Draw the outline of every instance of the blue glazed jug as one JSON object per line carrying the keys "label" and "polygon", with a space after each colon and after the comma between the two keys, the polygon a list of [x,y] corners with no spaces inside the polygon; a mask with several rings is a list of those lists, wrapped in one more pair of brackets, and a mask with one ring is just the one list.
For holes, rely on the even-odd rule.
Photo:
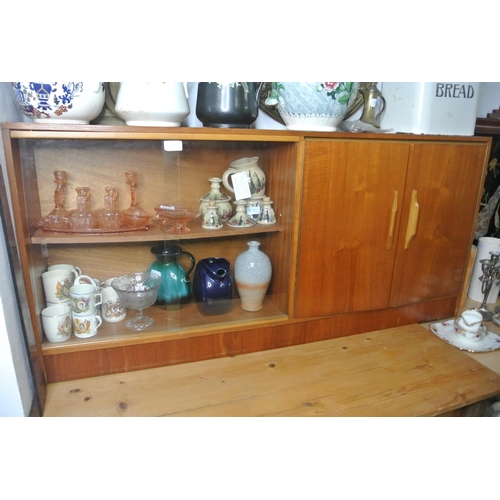
{"label": "blue glazed jug", "polygon": [[197,263],[193,280],[193,296],[200,313],[204,315],[216,315],[223,314],[229,311],[232,307],[233,287],[229,261],[223,258],[213,258],[208,258],[202,259]]}
{"label": "blue glazed jug", "polygon": [[[181,304],[187,303],[191,300],[192,294],[192,284],[189,276],[195,265],[195,261],[194,256],[177,245],[170,245],[160,244],[152,247],[151,252],[157,259],[149,266],[148,271],[161,275],[162,282],[155,305],[166,305],[169,309],[179,308]],[[189,264],[186,270],[179,262],[183,256],[188,259]]]}

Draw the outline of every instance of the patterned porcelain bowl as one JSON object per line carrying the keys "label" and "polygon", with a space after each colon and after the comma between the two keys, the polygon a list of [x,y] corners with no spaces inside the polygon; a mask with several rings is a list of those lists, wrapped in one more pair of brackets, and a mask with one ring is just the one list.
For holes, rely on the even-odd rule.
{"label": "patterned porcelain bowl", "polygon": [[54,123],[87,124],[99,115],[104,105],[105,99],[105,91],[104,82],[12,82],[13,99],[19,109],[36,123]]}
{"label": "patterned porcelain bowl", "polygon": [[357,95],[358,87],[358,82],[272,82],[272,91],[264,103],[269,106],[276,105],[279,113],[285,123],[287,129],[294,130],[325,131],[336,131],[338,125],[344,118]]}

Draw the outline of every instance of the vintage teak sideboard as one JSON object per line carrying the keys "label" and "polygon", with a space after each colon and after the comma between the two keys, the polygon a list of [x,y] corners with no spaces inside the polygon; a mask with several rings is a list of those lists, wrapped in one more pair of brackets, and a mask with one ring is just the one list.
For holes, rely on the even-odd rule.
{"label": "vintage teak sideboard", "polygon": [[[334,338],[453,316],[463,287],[490,146],[490,138],[384,134],[325,133],[266,130],[57,125],[4,123],[2,129],[12,207],[30,315],[36,342],[36,358],[46,383],[110,374],[246,353]],[[45,303],[41,275],[51,264],[68,263],[80,267],[83,273],[103,281],[121,274],[146,270],[154,259],[150,247],[165,241],[179,245],[198,259],[224,256],[232,265],[250,240],[257,240],[272,262],[273,276],[262,310],[250,313],[242,309],[236,292],[231,310],[222,315],[202,316],[193,301],[172,311],[163,306],[153,306],[146,311],[155,318],[155,325],[139,333],[127,329],[123,322],[103,324],[95,337],[51,343],[44,338],[40,315]],[[180,203],[197,210],[200,198],[210,190],[209,177],[221,177],[233,160],[256,155],[267,177],[267,194],[273,201],[278,223],[244,228],[202,229],[200,218],[189,223],[191,233],[179,235],[167,233],[154,224],[147,230],[105,234],[50,233],[34,225],[54,208],[54,170],[66,170],[65,209],[76,209],[76,186],[90,187],[92,210],[102,209],[106,186],[118,188],[118,208],[124,211],[131,203],[130,187],[126,182],[125,171],[137,171],[137,203],[152,215],[157,204]]]}

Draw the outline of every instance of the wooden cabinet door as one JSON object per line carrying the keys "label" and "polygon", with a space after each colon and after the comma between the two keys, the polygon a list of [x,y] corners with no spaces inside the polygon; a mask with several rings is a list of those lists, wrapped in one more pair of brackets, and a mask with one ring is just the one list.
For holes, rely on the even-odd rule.
{"label": "wooden cabinet door", "polygon": [[482,186],[482,175],[487,147],[483,144],[439,143],[417,143],[412,146],[410,157],[394,273],[390,305],[397,306],[440,297],[454,296],[459,294],[471,241],[471,236],[474,231],[478,199]]}
{"label": "wooden cabinet door", "polygon": [[410,144],[384,141],[340,140],[312,140],[306,140],[296,290],[295,317],[300,318],[330,315],[383,308],[388,306],[401,210]]}

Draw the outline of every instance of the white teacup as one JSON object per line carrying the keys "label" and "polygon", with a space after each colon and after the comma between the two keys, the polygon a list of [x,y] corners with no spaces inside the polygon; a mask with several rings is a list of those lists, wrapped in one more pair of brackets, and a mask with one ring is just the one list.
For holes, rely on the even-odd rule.
{"label": "white teacup", "polygon": [[72,318],[71,309],[68,302],[51,306],[50,306],[42,310],[42,323],[44,332],[49,342],[62,342],[67,340],[70,338],[72,331]]}
{"label": "white teacup", "polygon": [[102,297],[101,314],[103,319],[108,322],[118,322],[124,320],[127,314],[127,310],[120,302],[116,291],[111,286],[111,282],[116,278],[111,278],[106,280],[100,290]]}
{"label": "white teacup", "polygon": [[70,297],[69,291],[75,279],[75,274],[69,270],[50,270],[52,271],[47,271],[42,274],[42,282],[46,301],[57,303],[69,301]]}
{"label": "white teacup", "polygon": [[90,277],[91,276],[81,274],[75,278],[74,282],[75,286],[77,284],[92,284],[95,288],[96,292],[100,287],[101,283],[98,279]]}
{"label": "white teacup", "polygon": [[97,334],[99,328],[102,324],[102,319],[97,312],[88,315],[82,316],[73,316],[72,322],[73,324],[73,330],[76,337],[83,338],[87,338],[92,337]]}
{"label": "white teacup", "polygon": [[480,312],[473,310],[465,310],[455,321],[455,329],[458,336],[465,340],[475,342],[480,340],[487,334],[487,328],[482,323],[483,318]]}
{"label": "white teacup", "polygon": [[479,311],[475,310],[464,310],[458,320],[457,325],[463,330],[469,332],[478,332],[481,328],[483,319],[482,315]]}
{"label": "white teacup", "polygon": [[47,268],[48,271],[57,270],[74,271],[75,277],[75,278],[82,274],[82,273],[81,269],[77,266],[76,266],[69,264],[54,264],[56,265],[52,265]]}
{"label": "white teacup", "polygon": [[85,283],[86,284],[79,284],[73,285],[70,289],[70,296],[71,298],[70,305],[73,316],[85,316],[96,312],[96,307],[102,303],[102,296],[100,292],[96,292],[94,285]]}

